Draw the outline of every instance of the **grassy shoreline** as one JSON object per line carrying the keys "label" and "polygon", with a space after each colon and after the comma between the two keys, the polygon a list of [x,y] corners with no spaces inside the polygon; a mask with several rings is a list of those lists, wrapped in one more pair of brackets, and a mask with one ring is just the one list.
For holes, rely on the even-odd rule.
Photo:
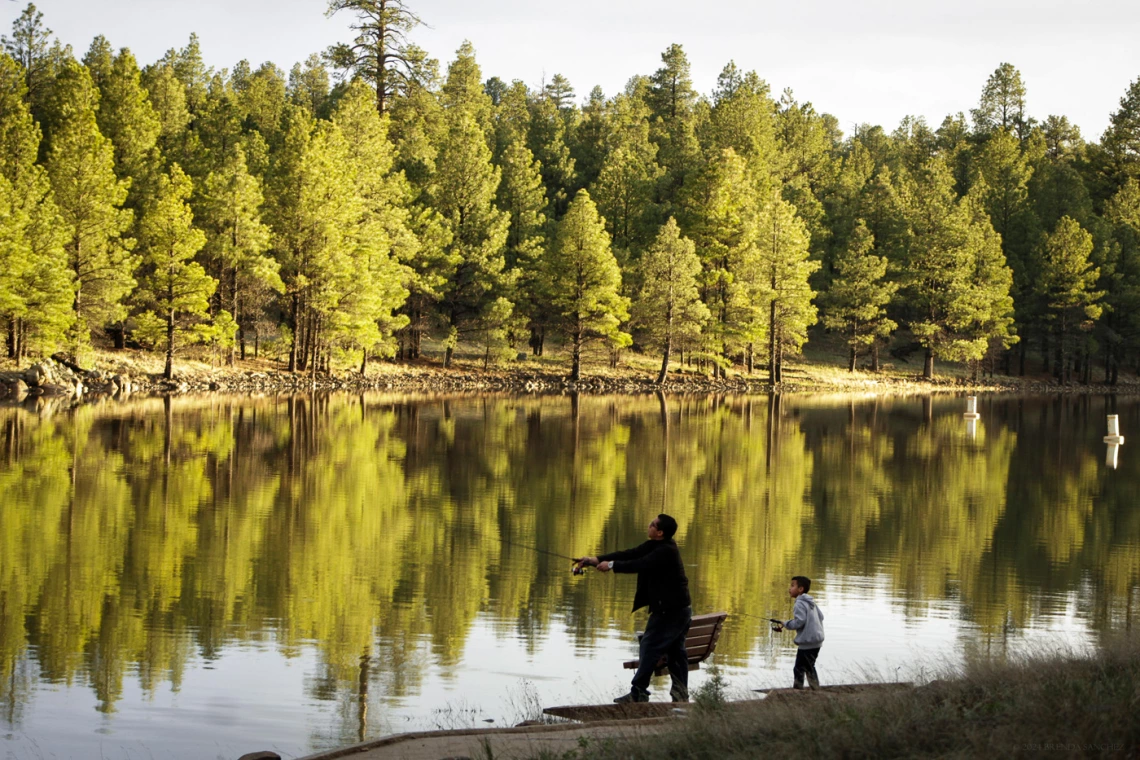
{"label": "grassy shoreline", "polygon": [[690,758],[695,760],[776,756],[871,758],[934,757],[1136,757],[1140,752],[1140,641],[1107,643],[1092,657],[1049,652],[1007,662],[980,662],[967,665],[960,673],[911,689],[836,696],[800,692],[769,704],[760,700],[754,710],[704,710],[686,720],[669,724],[652,737],[601,742],[562,755],[535,754],[536,759],[657,760],[664,758]]}

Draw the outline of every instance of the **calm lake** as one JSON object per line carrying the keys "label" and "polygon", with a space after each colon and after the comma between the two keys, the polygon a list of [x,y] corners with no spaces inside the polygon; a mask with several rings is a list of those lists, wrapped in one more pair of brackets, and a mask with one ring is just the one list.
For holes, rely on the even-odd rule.
{"label": "calm lake", "polygon": [[[824,683],[929,678],[972,657],[1003,657],[1039,648],[1085,649],[1140,622],[1140,438],[1140,398],[982,396],[977,423],[965,420],[965,397],[759,396],[755,397],[375,396],[144,399],[61,410],[0,407],[0,750],[5,758],[235,758],[244,752],[271,748],[289,757],[399,731],[515,724],[549,705],[603,702],[626,690],[643,612],[631,616],[633,577],[571,572],[567,556],[625,548],[645,540],[645,527],[659,511],[676,516],[696,612],[730,612],[716,655],[733,696],[791,682],[792,636],[772,633],[761,618],[789,615],[788,578],[805,573],[824,612],[827,638],[817,666]],[[1118,413],[1128,443],[1114,451],[1103,442],[1108,413]],[[653,700],[668,699],[667,678],[653,685]],[[704,669],[691,677],[695,689],[708,679]]]}

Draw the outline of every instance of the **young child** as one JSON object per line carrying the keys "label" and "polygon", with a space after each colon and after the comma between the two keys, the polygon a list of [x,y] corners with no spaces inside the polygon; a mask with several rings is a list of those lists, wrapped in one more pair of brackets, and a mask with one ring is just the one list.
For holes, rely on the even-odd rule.
{"label": "young child", "polygon": [[772,630],[781,631],[785,628],[797,631],[794,641],[798,649],[793,671],[795,689],[803,689],[805,674],[811,689],[819,689],[819,682],[815,665],[824,637],[822,622],[824,616],[809,593],[812,580],[803,576],[793,576],[789,588],[789,595],[795,600],[793,619],[781,623],[777,622]]}

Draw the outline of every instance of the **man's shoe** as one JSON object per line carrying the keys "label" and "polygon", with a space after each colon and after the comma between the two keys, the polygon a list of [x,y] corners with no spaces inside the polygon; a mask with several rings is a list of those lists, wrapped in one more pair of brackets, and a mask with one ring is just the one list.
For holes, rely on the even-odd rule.
{"label": "man's shoe", "polygon": [[689,692],[687,687],[677,684],[673,684],[670,691],[671,701],[677,703],[685,703],[689,702]]}
{"label": "man's shoe", "polygon": [[614,699],[614,703],[622,704],[629,703],[635,703],[649,702],[649,698],[648,694],[642,694],[631,691]]}

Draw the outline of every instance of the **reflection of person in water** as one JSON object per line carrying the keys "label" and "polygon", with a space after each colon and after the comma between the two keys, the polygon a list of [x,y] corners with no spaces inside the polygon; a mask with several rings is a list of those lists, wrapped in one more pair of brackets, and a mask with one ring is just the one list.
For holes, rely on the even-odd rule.
{"label": "reflection of person in water", "polygon": [[674,702],[688,702],[688,663],[685,641],[690,626],[692,613],[687,578],[677,545],[673,538],[678,528],[675,518],[661,513],[649,524],[647,541],[634,548],[576,560],[577,567],[594,566],[601,572],[636,573],[638,577],[633,610],[648,606],[650,615],[640,642],[639,666],[633,678],[630,693],[617,697],[614,702],[649,702],[649,684],[659,659],[665,654],[672,683],[670,694]]}

